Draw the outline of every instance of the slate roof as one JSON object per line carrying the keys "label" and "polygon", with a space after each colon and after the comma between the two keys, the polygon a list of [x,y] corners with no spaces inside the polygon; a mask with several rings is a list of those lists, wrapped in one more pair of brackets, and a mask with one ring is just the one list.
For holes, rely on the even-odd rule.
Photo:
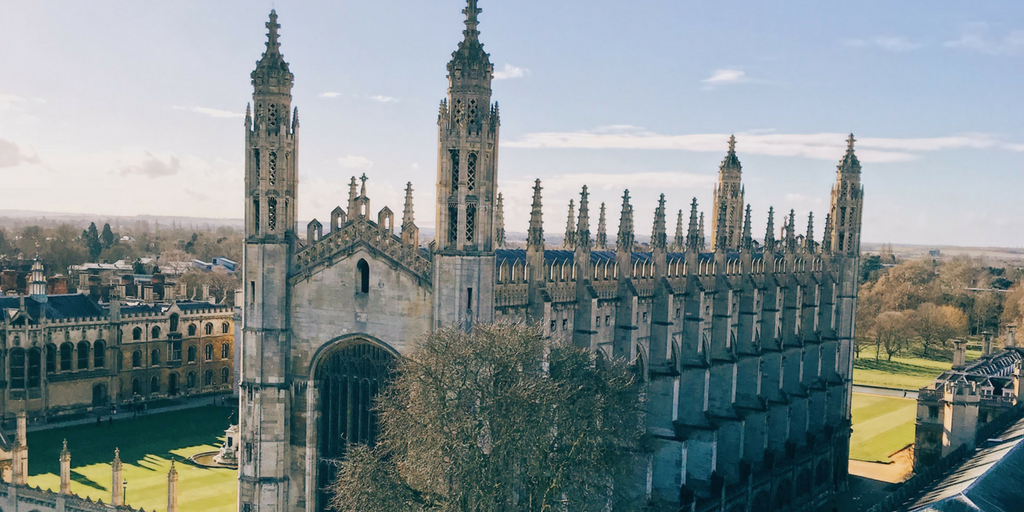
{"label": "slate roof", "polygon": [[[62,294],[60,295],[48,295],[46,302],[40,302],[30,296],[24,296],[26,309],[31,320],[38,320],[44,309],[47,319],[61,319],[104,316],[105,314],[102,308],[87,296],[82,294]],[[0,297],[0,309],[19,309],[22,297],[14,296]]]}
{"label": "slate roof", "polygon": [[[499,266],[506,261],[510,266],[517,262],[526,265],[526,251],[522,249],[497,249],[496,254],[496,265]],[[544,250],[544,256],[547,263],[560,262],[574,262],[575,251],[569,250]],[[614,262],[616,258],[616,251],[591,251],[591,263],[597,263]],[[648,261],[653,257],[651,252],[633,252],[631,256],[631,262]],[[686,253],[671,252],[666,255],[668,261],[685,259]],[[698,260],[705,261],[714,260],[714,253],[701,253]],[[727,259],[739,259],[739,252],[728,252]],[[759,255],[754,255],[755,259]]]}

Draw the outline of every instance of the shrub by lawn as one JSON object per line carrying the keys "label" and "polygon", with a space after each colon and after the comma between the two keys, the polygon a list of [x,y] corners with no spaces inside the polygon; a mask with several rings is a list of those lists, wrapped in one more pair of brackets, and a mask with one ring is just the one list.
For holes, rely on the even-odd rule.
{"label": "shrub by lawn", "polygon": [[916,414],[916,400],[855,393],[853,397],[852,412],[852,433],[850,447],[850,458],[870,462],[890,462],[889,455],[914,442]]}
{"label": "shrub by lawn", "polygon": [[214,469],[198,467],[187,461],[188,456],[218,449],[233,412],[231,408],[208,406],[199,408],[147,415],[100,425],[80,425],[28,433],[30,485],[59,491],[59,452],[65,438],[71,455],[72,477],[71,489],[73,493],[109,503],[111,496],[111,464],[115,447],[119,448],[122,462],[122,477],[127,480],[127,503],[134,507],[149,510],[165,510],[167,501],[167,473],[173,458],[178,475],[178,499],[180,512],[234,512],[236,508],[236,471],[231,469]]}

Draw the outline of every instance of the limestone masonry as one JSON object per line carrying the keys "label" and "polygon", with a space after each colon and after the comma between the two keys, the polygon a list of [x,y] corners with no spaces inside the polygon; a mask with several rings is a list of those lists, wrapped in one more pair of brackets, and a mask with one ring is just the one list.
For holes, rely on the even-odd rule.
{"label": "limestone masonry", "polygon": [[497,189],[500,113],[491,96],[492,64],[479,39],[477,0],[468,0],[464,37],[448,65],[448,97],[439,105],[435,240],[421,246],[409,185],[400,223],[391,208],[371,209],[365,178],[351,180],[348,203],[331,211],[329,225],[310,221],[303,241],[297,235],[299,116],[291,104],[293,76],[279,49],[277,15],[271,11],[267,48],[252,74],[253,100],[245,119],[245,212],[244,293],[240,405],[239,511],[326,511],[328,497],[325,492],[349,443],[371,442],[378,431],[371,400],[386,383],[393,364],[423,334],[442,325],[514,320],[538,322],[549,336],[633,361],[647,385],[649,431],[656,440],[657,451],[638,472],[638,484],[650,497],[680,504],[685,510],[734,512],[811,510],[845,486],[849,442],[852,357],[863,192],[852,134],[839,166],[820,243],[811,218],[799,235],[793,211],[777,220],[770,209],[764,240],[754,241],[734,139],[730,139],[711,206],[711,252],[705,249],[703,214],[693,199],[686,224],[679,210],[674,240],[668,240],[665,195],[651,211],[655,225],[648,248],[635,243],[634,207],[624,192],[614,247],[606,231],[605,205],[601,204],[596,237],[592,235],[587,186],[570,208],[564,246],[556,251],[545,246],[541,208],[542,184],[536,181],[526,250],[506,248],[501,196]]}

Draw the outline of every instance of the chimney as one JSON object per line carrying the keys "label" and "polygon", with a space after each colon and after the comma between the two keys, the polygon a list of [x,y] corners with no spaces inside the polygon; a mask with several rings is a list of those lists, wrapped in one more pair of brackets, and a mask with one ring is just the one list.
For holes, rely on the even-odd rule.
{"label": "chimney", "polygon": [[210,296],[210,288],[209,284],[203,284],[202,287],[202,292],[201,301],[205,301],[209,300]]}
{"label": "chimney", "polygon": [[954,340],[954,349],[952,365],[952,370],[961,370],[965,368],[966,364],[966,340]]}
{"label": "chimney", "polygon": [[991,355],[992,351],[992,333],[987,331],[982,332],[983,339],[982,354],[982,358]]}

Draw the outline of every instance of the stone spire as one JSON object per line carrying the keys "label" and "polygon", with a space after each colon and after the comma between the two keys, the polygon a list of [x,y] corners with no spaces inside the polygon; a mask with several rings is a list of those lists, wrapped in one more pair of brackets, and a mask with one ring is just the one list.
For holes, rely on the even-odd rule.
{"label": "stone spire", "polygon": [[403,219],[401,229],[401,237],[405,245],[415,248],[419,247],[419,232],[414,220],[413,197],[413,190],[411,182],[407,182],[405,201],[403,215]]}
{"label": "stone spire", "polygon": [[855,139],[853,134],[851,133],[847,140],[847,150],[837,167],[838,174],[843,175],[859,175],[861,172],[861,166],[859,161],[855,154],[854,147]]}
{"label": "stone spire", "polygon": [[413,190],[411,182],[407,182],[407,186],[405,192],[405,200],[403,214],[403,220],[402,222],[403,228],[407,225],[414,224]]}
{"label": "stone spire", "polygon": [[624,191],[622,209],[620,216],[620,222],[616,242],[616,251],[632,252],[635,241],[635,237],[633,223],[633,209],[629,202],[629,192],[628,189]]}
{"label": "stone spire", "polygon": [[809,252],[814,252],[815,248],[814,236],[813,217],[813,212],[809,212],[807,230],[805,237],[805,249]]}
{"label": "stone spire", "polygon": [[821,247],[823,253],[827,253],[831,252],[832,226],[831,217],[831,213],[826,214],[825,225],[822,243]]}
{"label": "stone spire", "polygon": [[[589,248],[591,244],[589,218],[588,187],[584,185],[580,195],[579,212],[578,221],[575,234],[575,246]],[[570,205],[570,212],[572,211]]]}
{"label": "stone spire", "polygon": [[111,504],[115,506],[124,506],[124,500],[122,484],[122,463],[119,457],[119,449],[115,448],[115,455],[112,464],[112,471]]}
{"label": "stone spire", "polygon": [[356,201],[358,197],[356,178],[355,176],[352,176],[349,186],[349,192],[348,219],[354,219],[358,214],[356,205]]}
{"label": "stone spire", "polygon": [[711,233],[713,248],[716,252],[720,250],[737,250],[740,243],[740,236],[744,203],[744,188],[741,182],[742,174],[742,168],[736,153],[736,140],[734,136],[730,136],[728,144],[728,151],[720,166],[718,182],[714,190]]}
{"label": "stone spire", "polygon": [[607,250],[606,212],[606,206],[604,202],[601,202],[600,209],[598,231],[596,239],[596,250]]}
{"label": "stone spire", "polygon": [[829,249],[835,253],[853,256],[859,256],[861,223],[863,204],[863,187],[860,182],[861,167],[854,151],[854,138],[852,133],[847,141],[847,150],[837,167],[837,179],[832,191],[830,213],[830,225],[826,228],[829,233]]}
{"label": "stone spire", "polygon": [[704,213],[701,211],[699,219],[699,238],[698,243],[701,250],[704,250],[706,246],[706,240],[704,224]]}
{"label": "stone spire", "polygon": [[674,238],[672,246],[673,250],[679,251],[683,249],[685,243],[683,223],[684,220],[683,211],[681,208],[678,212]]}
{"label": "stone spire", "polygon": [[741,170],[741,165],[736,154],[736,139],[734,135],[730,135],[727,154],[720,165],[720,172],[734,171],[739,173]]}
{"label": "stone spire", "polygon": [[477,0],[467,0],[467,7],[463,11],[467,18],[465,22],[467,28],[464,32],[466,41],[477,40],[479,36],[479,32],[477,28],[479,23],[478,17],[482,10],[477,7]]}
{"label": "stone spire", "polygon": [[178,507],[177,490],[178,474],[175,468],[174,460],[171,461],[171,466],[168,472],[167,503],[167,512],[178,512]]}
{"label": "stone spire", "polygon": [[576,237],[575,226],[575,211],[574,200],[571,199],[569,203],[566,229],[564,237],[563,246],[565,249],[570,250],[575,248],[575,241]]}
{"label": "stone spire", "polygon": [[294,78],[287,63],[283,58],[280,49],[278,30],[280,26],[277,21],[277,15],[275,10],[271,10],[269,20],[266,24],[268,31],[268,39],[266,45],[266,49],[251,76],[253,84],[259,89],[264,87],[273,92],[288,92],[279,89],[286,89],[290,91]]}
{"label": "stone spire", "polygon": [[753,243],[751,225],[751,207],[748,203],[746,207],[745,212],[742,235],[740,248],[745,251],[751,251],[753,247]]}
{"label": "stone spire", "polygon": [[67,440],[64,439],[62,449],[59,456],[60,470],[60,485],[59,492],[60,494],[69,495],[71,494],[70,485],[70,479],[71,467],[70,465],[71,457],[67,447]]}
{"label": "stone spire", "polygon": [[504,217],[503,208],[503,196],[500,192],[497,197],[495,216],[495,245],[499,248],[504,247],[506,242],[505,237]]}
{"label": "stone spire", "polygon": [[700,250],[700,239],[701,235],[699,231],[698,216],[698,207],[697,198],[692,199],[689,225],[687,237],[686,248],[688,251],[695,252]]}
{"label": "stone spire", "polygon": [[661,194],[655,213],[651,241],[650,243],[652,250],[657,249],[663,250],[667,248],[666,218],[665,211],[665,195]]}
{"label": "stone spire", "polygon": [[792,251],[795,249],[795,210],[791,209],[785,229],[785,235],[786,239],[785,241],[787,250]]}
{"label": "stone spire", "polygon": [[528,237],[527,241],[528,247],[543,251],[544,247],[543,222],[542,217],[541,182],[538,178],[535,182],[533,198],[530,221],[528,231]]}
{"label": "stone spire", "polygon": [[462,79],[479,80],[484,80],[489,89],[492,76],[493,68],[489,60],[489,55],[483,49],[483,45],[479,39],[480,33],[478,29],[479,21],[478,16],[483,11],[477,7],[477,0],[467,0],[467,6],[462,12],[466,16],[464,38],[453,55],[448,67],[449,73],[453,74],[458,70],[462,72]]}
{"label": "stone spire", "polygon": [[770,207],[768,216],[767,225],[763,248],[764,252],[773,252],[775,249],[774,217],[774,208]]}

